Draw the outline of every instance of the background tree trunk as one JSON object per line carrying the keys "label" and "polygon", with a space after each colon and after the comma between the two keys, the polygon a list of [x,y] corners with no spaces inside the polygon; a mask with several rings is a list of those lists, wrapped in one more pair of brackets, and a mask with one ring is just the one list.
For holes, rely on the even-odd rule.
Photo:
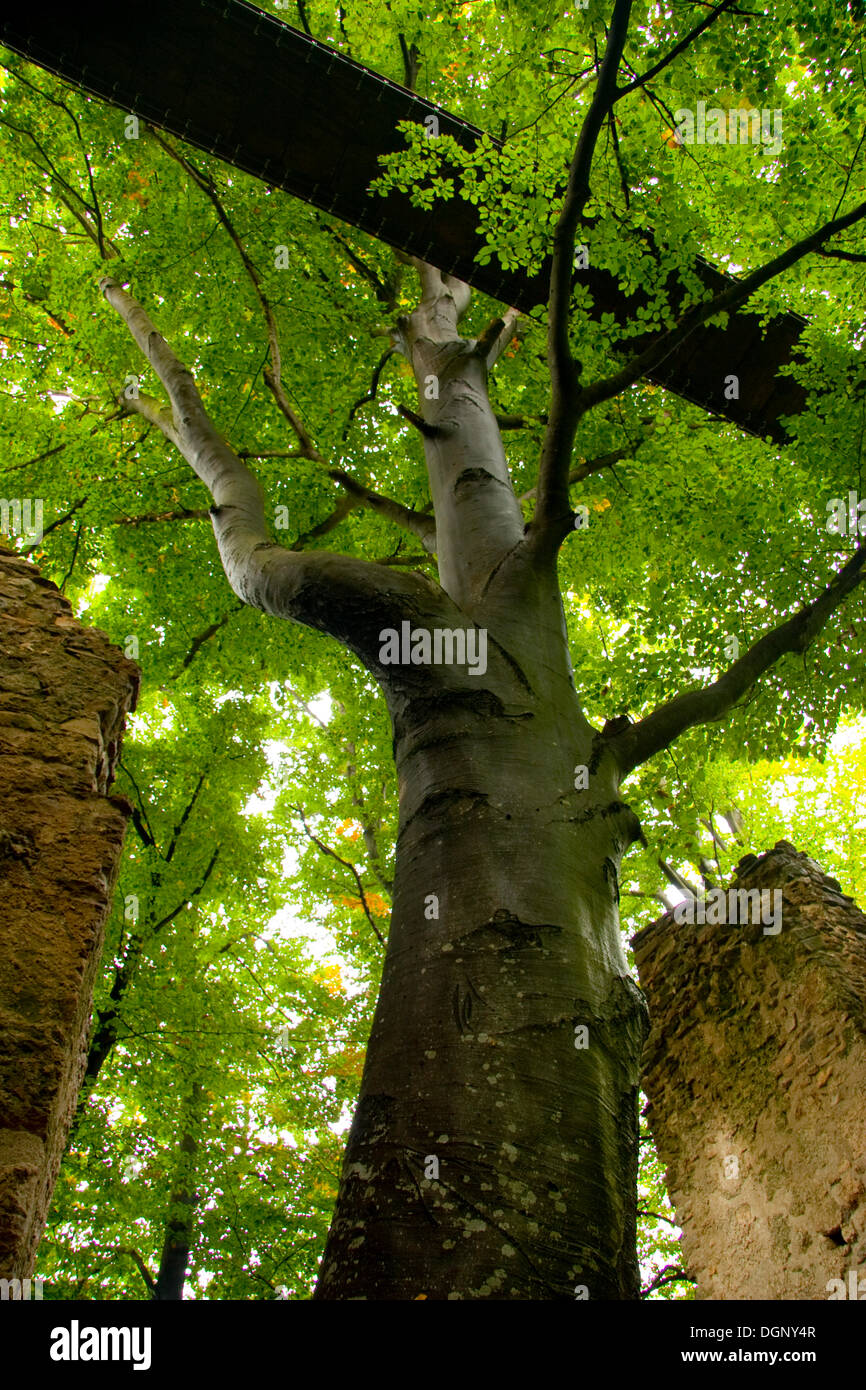
{"label": "background tree trunk", "polygon": [[183,1132],[178,1151],[169,1203],[164,1242],[159,1269],[152,1297],[158,1300],[182,1300],[194,1234],[194,1221],[198,1195],[195,1190],[195,1159],[198,1148],[197,1133],[200,1121],[201,1085],[193,1083],[183,1105]]}

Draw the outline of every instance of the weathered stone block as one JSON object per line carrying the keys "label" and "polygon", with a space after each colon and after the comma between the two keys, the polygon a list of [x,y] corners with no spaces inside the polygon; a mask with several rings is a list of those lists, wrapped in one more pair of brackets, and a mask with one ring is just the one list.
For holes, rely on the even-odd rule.
{"label": "weathered stone block", "polygon": [[767,855],[741,860],[733,887],[782,891],[782,921],[778,935],[766,935],[760,924],[678,925],[670,912],[634,937],[634,953],[652,1017],[644,1056],[644,1088],[649,1100],[648,1115],[682,1231],[683,1256],[701,1299],[827,1299],[832,1279],[847,1281],[851,1270],[866,1282],[866,916],[813,861],[782,840]]}
{"label": "weathered stone block", "polygon": [[0,1278],[30,1277],[83,1077],[95,979],[123,843],[128,812],[123,799],[107,795],[119,755],[125,715],[134,707],[140,672],[101,632],[81,627],[61,593],[23,558],[0,546]]}

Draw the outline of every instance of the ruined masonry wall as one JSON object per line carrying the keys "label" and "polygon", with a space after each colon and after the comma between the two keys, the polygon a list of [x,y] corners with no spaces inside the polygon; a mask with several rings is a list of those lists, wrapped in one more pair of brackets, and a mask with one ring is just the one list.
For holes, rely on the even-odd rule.
{"label": "ruined masonry wall", "polygon": [[82,627],[58,589],[24,558],[0,546],[0,1278],[30,1277],[84,1072],[93,991],[129,810],[124,800],[107,795],[119,754],[125,714],[135,706],[139,671],[101,632]]}
{"label": "ruined masonry wall", "polygon": [[828,1299],[827,1281],[847,1278],[853,1269],[866,1281],[866,917],[810,859],[782,840],[767,855],[741,860],[733,887],[783,890],[781,933],[764,936],[761,925],[675,925],[670,912],[634,937],[633,946],[652,1021],[644,1058],[648,1115],[682,1231],[682,1255],[701,1299]]}

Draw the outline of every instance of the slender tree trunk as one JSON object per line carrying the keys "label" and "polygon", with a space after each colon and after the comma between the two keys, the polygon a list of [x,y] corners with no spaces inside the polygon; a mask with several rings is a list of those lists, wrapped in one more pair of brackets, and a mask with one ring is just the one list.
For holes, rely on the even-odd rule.
{"label": "slender tree trunk", "polygon": [[194,1083],[184,1105],[182,1121],[183,1132],[178,1151],[170,1198],[160,1265],[152,1297],[156,1300],[182,1300],[194,1233],[195,1212],[198,1196],[195,1190],[195,1161],[198,1148],[197,1135],[201,1089],[200,1083]]}

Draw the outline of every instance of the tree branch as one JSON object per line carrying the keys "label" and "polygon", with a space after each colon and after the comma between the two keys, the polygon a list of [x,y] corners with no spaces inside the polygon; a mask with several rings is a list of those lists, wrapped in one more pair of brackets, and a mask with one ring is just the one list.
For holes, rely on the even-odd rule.
{"label": "tree branch", "polygon": [[[303,457],[318,462],[325,462],[290,403],[281,382],[281,356],[276,322],[272,308],[261,287],[259,275],[221,201],[212,180],[199,170],[153,128],[147,127],[162,149],[181,166],[210,200],[220,221],[236,248],[253,286],[264,315],[267,329],[271,367],[265,369],[263,376],[281,411],[292,427],[301,447],[292,457]],[[350,491],[356,502],[373,508],[405,528],[407,518],[416,514],[396,503],[380,497],[359,485],[347,484],[348,475],[334,469],[331,475]],[[168,411],[153,398],[140,393],[125,403],[158,427],[183,453]],[[301,550],[306,541],[327,533],[342,521],[351,508],[338,504],[331,516],[296,541],[291,550]],[[364,400],[375,398],[380,372],[395,349],[391,348],[382,358],[374,374],[369,393],[351,409],[350,420]],[[419,527],[408,527],[426,546],[436,527],[426,519]],[[333,228],[327,227],[350,254],[351,250]],[[383,288],[374,273],[369,271],[369,277]]]}
{"label": "tree branch", "polygon": [[118,1250],[118,1254],[125,1254],[131,1257],[135,1262],[143,1278],[151,1298],[156,1298],[156,1284],[144,1261],[137,1251],[129,1247],[122,1247]]}
{"label": "tree branch", "polygon": [[57,453],[63,451],[67,446],[65,442],[49,449],[37,456],[11,465],[4,469],[5,473],[20,470],[42,462]]}
{"label": "tree branch", "polygon": [[369,909],[362,881],[354,864],[344,859],[322,841],[310,830],[303,812],[300,806],[296,806],[295,809],[300,817],[306,835],[324,855],[334,858],[339,863],[350,870],[354,877],[357,885],[363,910],[372,929],[382,946],[386,945],[385,940],[375,923]]}
{"label": "tree branch", "polygon": [[178,903],[169,913],[153,924],[151,935],[155,936],[162,928],[170,924],[187,906],[191,904],[192,900],[201,894],[210,878],[222,848],[218,845],[213,852],[199,884]]}
{"label": "tree branch", "polygon": [[[33,161],[40,172],[47,174],[49,181],[61,186],[66,192],[55,189],[56,195],[79,224],[88,237],[96,244],[102,259],[108,259],[106,247],[114,257],[120,253],[112,241],[104,239],[102,227],[101,213],[98,207],[92,208],[82,196],[59,172],[42,144],[29,129],[15,125],[5,117],[0,117],[0,124],[6,125],[17,134],[27,136],[39,153],[44,163]],[[21,78],[16,71],[15,76]],[[88,175],[90,170],[88,161]]]}
{"label": "tree branch", "polygon": [[859,548],[819,596],[795,615],[763,636],[720,677],[708,686],[682,693],[659,707],[644,719],[611,735],[608,744],[625,775],[665,748],[689,728],[723,719],[752,688],[760,677],[785,655],[804,652],[847,596],[862,582],[866,565],[865,545]]}
{"label": "tree branch", "polygon": [[207,509],[183,509],[161,513],[152,512],[133,517],[121,517],[115,519],[108,524],[136,526],[150,524],[180,521],[209,520],[211,515]]}
{"label": "tree branch", "polygon": [[119,403],[127,407],[130,413],[138,413],[151,424],[156,426],[175,446],[179,448],[178,438],[174,426],[171,410],[156,398],[144,393],[139,393],[129,398],[123,393],[119,398]]}
{"label": "tree branch", "polygon": [[45,527],[42,533],[42,540],[30,546],[24,548],[21,553],[28,556],[37,550],[41,548],[45,536],[62,526],[87,502],[88,498],[86,497],[75,502],[69,511],[63,516],[54,521],[47,527]]}
{"label": "tree branch", "polygon": [[317,224],[341,247],[352,266],[373,288],[377,299],[392,310],[396,307],[392,287],[381,279],[374,269],[353,249],[347,239],[334,227],[323,220],[321,216],[316,216]]}
{"label": "tree branch", "polygon": [[687,1274],[681,1267],[667,1265],[659,1273],[646,1287],[641,1290],[641,1298],[645,1297],[650,1293],[667,1284],[680,1281],[693,1284],[697,1281]]}
{"label": "tree branch", "polygon": [[590,195],[590,173],[599,134],[616,99],[618,70],[627,36],[632,0],[616,0],[594,95],[584,119],[570,167],[567,190],[554,235],[549,298],[548,359],[551,377],[552,399],[539,470],[536,522],[541,532],[552,522],[571,522],[568,498],[568,473],[575,431],[579,418],[577,403],[581,367],[572,358],[568,335],[575,238],[577,227]]}
{"label": "tree branch", "polygon": [[633,91],[643,87],[662,71],[695,41],[705,30],[711,26],[722,13],[731,9],[736,0],[723,0],[720,4],[698,25],[680,41],[658,62],[644,74],[627,85],[617,89],[616,101]]}
{"label": "tree branch", "polygon": [[655,368],[683,342],[696,327],[720,313],[739,307],[758,289],[818,248],[829,238],[866,217],[866,201],[844,216],[833,219],[754,271],[743,280],[734,282],[709,300],[696,305],[684,313],[674,326],[612,376],[599,380],[581,391],[578,406],[578,419],[588,410],[620,393]]}
{"label": "tree branch", "polygon": [[485,361],[488,369],[492,368],[513,338],[520,311],[514,308],[509,308],[506,314],[493,320],[477,340],[474,351]]}
{"label": "tree branch", "polygon": [[[402,406],[399,412],[422,432],[427,473],[436,516],[437,552],[440,586],[458,604],[475,601],[503,559],[523,542],[525,527],[508,469],[503,445],[490,403],[486,354],[495,352],[503,330],[501,324],[490,329],[479,351],[477,339],[461,337],[458,326],[469,305],[471,290],[466,283],[416,258],[411,258],[421,282],[421,299],[411,314],[400,318],[393,331],[393,339],[412,366],[421,414]],[[430,382],[436,382],[436,390],[430,394]]]}
{"label": "tree branch", "polygon": [[442,431],[440,427],[430,424],[421,416],[406,405],[401,403],[397,408],[398,414],[417,429],[425,438],[434,439],[442,436]]}
{"label": "tree branch", "polygon": [[168,850],[165,856],[165,861],[170,862],[173,858],[177,845],[179,837],[190,816],[206,780],[206,775],[203,771],[200,775],[196,786],[189,801],[184,809],[178,822],[174,829]]}
{"label": "tree branch", "polygon": [[308,531],[300,534],[290,548],[294,551],[302,550],[309,542],[329,533],[333,530],[355,509],[361,504],[359,499],[350,496],[346,496],[339,499],[332,512],[322,521]]}
{"label": "tree branch", "polygon": [[664,1214],[642,1208],[638,1208],[636,1213],[639,1217],[648,1218],[663,1222],[679,1230],[677,1222]]}
{"label": "tree branch", "polygon": [[410,91],[414,91],[417,77],[420,53],[417,46],[414,42],[408,47],[403,33],[399,33],[398,37],[404,64],[404,84]]}
{"label": "tree branch", "polygon": [[133,822],[144,844],[154,848],[155,852],[161,857],[151,826],[150,826],[144,801],[139,787],[129,768],[121,760],[119,767],[129,779],[139,804],[138,811],[135,807],[132,812]]}
{"label": "tree branch", "polygon": [[328,471],[330,477],[342,486],[361,503],[415,536],[430,554],[436,554],[436,524],[434,519],[369,489],[343,470],[333,469]]}
{"label": "tree branch", "polygon": [[152,366],[168,395],[177,447],[214,498],[211,517],[223,567],[233,591],[245,603],[279,617],[307,624],[342,641],[382,678],[380,632],[408,613],[438,615],[451,605],[433,584],[416,574],[395,573],[367,561],[322,551],[308,553],[288,551],[271,541],[266,527],[263,490],[258,480],[230,448],[209,419],[191,373],[158,332],[143,307],[108,276],[100,282],[100,291],[125,323],[136,344]]}
{"label": "tree branch", "polygon": [[[108,1006],[99,1012],[92,1034],[87,1056],[85,1083],[78,1100],[75,1123],[77,1127],[85,1103],[94,1086],[101,1069],[119,1037],[121,1005],[136,976],[145,942],[145,936],[142,929],[131,935],[127,954],[121,965],[116,968]],[[193,899],[201,894],[213,871],[221,849],[219,844],[214,851],[199,884],[174,908],[160,920],[152,924],[148,923],[150,941],[163,928],[171,923]]]}
{"label": "tree branch", "polygon": [[422,564],[435,563],[435,557],[429,554],[413,555],[392,554],[392,555],[377,558],[376,563],[387,566],[408,566],[412,567]]}
{"label": "tree branch", "polygon": [[664,875],[673,886],[688,897],[696,900],[701,896],[698,888],[682,876],[663,858],[659,858],[657,862]]}
{"label": "tree branch", "polygon": [[[535,418],[511,414],[495,414],[494,417],[501,432],[502,431],[536,428],[540,425],[546,425],[548,418],[545,414]],[[533,496],[535,491],[533,488]]]}
{"label": "tree branch", "polygon": [[534,543],[543,552],[554,552],[574,522],[568,506],[568,483],[571,452],[578,422],[589,408],[613,397],[653,370],[701,324],[710,318],[739,306],[757,289],[866,215],[866,203],[842,217],[836,217],[745,278],[684,313],[676,324],[612,376],[580,389],[580,364],[573,362],[568,340],[571,269],[576,229],[590,193],[589,174],[599,133],[614,103],[625,93],[644,85],[732,5],[725,0],[657,65],[622,89],[615,86],[617,69],[623,53],[630,11],[630,0],[616,0],[606,49],[592,101],[584,121],[570,170],[568,188],[555,233],[549,309],[548,357],[552,383],[552,402],[539,470],[536,517],[532,529]]}
{"label": "tree branch", "polygon": [[182,1135],[178,1147],[165,1224],[164,1239],[159,1269],[152,1296],[156,1300],[182,1300],[190,1253],[194,1235],[195,1212],[199,1196],[195,1189],[195,1165],[199,1147],[197,1135],[201,1122],[200,1109],[203,1089],[200,1082],[193,1081],[188,1092],[184,1097],[181,1114]]}
{"label": "tree branch", "polygon": [[836,250],[830,249],[826,249],[822,247],[817,249],[816,254],[825,258],[836,259],[856,264],[866,263],[866,253],[856,253],[840,249]]}
{"label": "tree branch", "polygon": [[381,374],[387,362],[396,351],[396,347],[390,346],[380,359],[373,373],[370,386],[365,394],[358,399],[352,406],[349,412],[347,423],[342,436],[344,442],[347,438],[350,426],[357,412],[363,405],[376,399]]}
{"label": "tree branch", "polygon": [[158,851],[152,836],[146,826],[141,813],[138,807],[133,806],[131,812],[131,817],[135,829],[144,845]]}
{"label": "tree branch", "polygon": [[188,651],[185,656],[180,670],[171,677],[172,681],[178,679],[196,657],[203,646],[226,625],[234,614],[241,611],[244,605],[240,603],[232,607],[222,618],[211,624],[201,633],[195,637]]}
{"label": "tree branch", "polygon": [[278,407],[298,438],[302,455],[314,461],[323,461],[305,427],[289,401],[281,381],[281,353],[275,316],[269,301],[262,290],[259,274],[226,212],[213,181],[176,150],[154,127],[148,125],[148,130],[163,150],[183,168],[208,198],[214,207],[218,218],[235,246],[256,294],[265,320],[271,365],[263,371],[263,377],[273,395]]}
{"label": "tree branch", "polygon": [[78,554],[80,543],[84,528],[83,522],[78,526],[73,547],[72,555],[69,566],[58,588],[62,594],[65,590],[65,586],[71,577],[74,570]]}
{"label": "tree branch", "polygon": [[67,337],[73,337],[74,333],[47,305],[45,301],[5,278],[0,278],[0,287],[12,293],[17,290],[27,302],[39,308],[45,313],[53,327],[60,331]]}
{"label": "tree branch", "polygon": [[[360,821],[368,860],[372,871],[381,887],[387,893],[389,900],[393,900],[393,880],[386,877],[376,836],[381,826],[381,820],[377,820],[376,825],[372,824],[366,814],[366,806],[363,795],[357,786],[353,789],[352,804],[361,812]],[[357,766],[352,762],[347,769],[347,778],[354,779],[357,775]],[[356,745],[350,741],[345,745],[349,754],[353,759],[356,754]],[[341,714],[346,715],[345,706],[340,705]]]}
{"label": "tree branch", "polygon": [[[608,452],[591,460],[585,460],[570,470],[568,480],[569,486],[607,468],[613,467],[617,463],[627,458],[634,458],[638,450],[645,441],[651,429],[645,435],[633,443]],[[530,500],[536,496],[537,489],[533,487],[519,497],[521,502]]]}

